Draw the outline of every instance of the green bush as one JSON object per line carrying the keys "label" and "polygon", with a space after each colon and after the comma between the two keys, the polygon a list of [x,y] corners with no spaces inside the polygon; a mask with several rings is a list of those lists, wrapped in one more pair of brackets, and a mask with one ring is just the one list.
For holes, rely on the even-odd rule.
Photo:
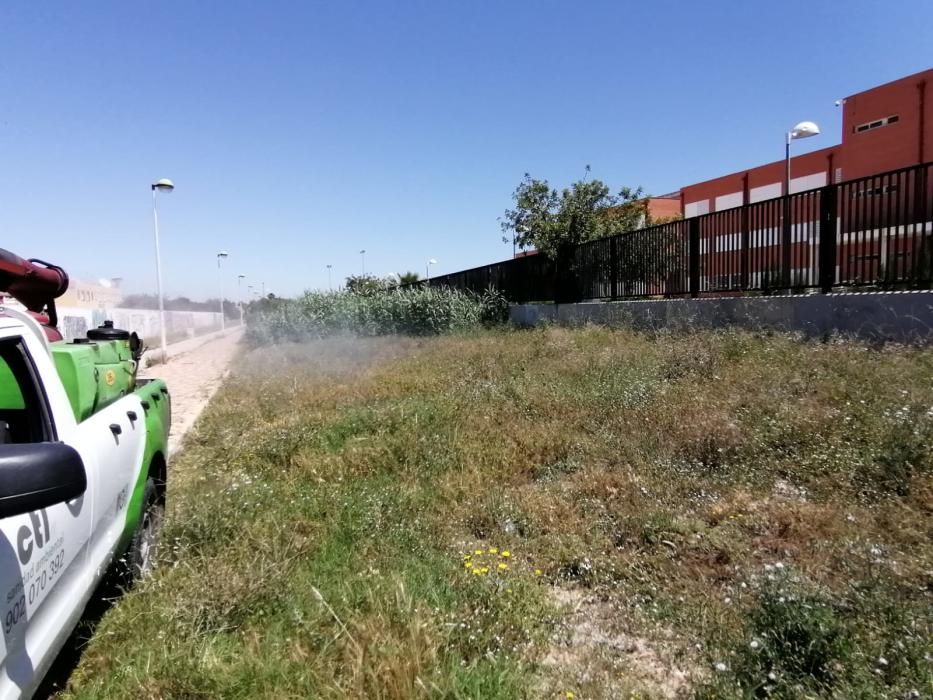
{"label": "green bush", "polygon": [[751,610],[748,617],[748,642],[736,648],[736,674],[743,688],[753,688],[762,693],[787,691],[793,696],[804,686],[816,691],[831,688],[843,666],[851,655],[850,641],[839,613],[828,598],[817,593],[800,591],[784,582],[780,585],[767,586],[760,596],[758,606]]}
{"label": "green bush", "polygon": [[933,422],[923,406],[905,406],[894,411],[888,411],[880,422],[879,433],[875,439],[876,449],[872,460],[855,471],[854,477],[864,494],[870,498],[886,495],[908,496],[913,478],[918,475],[925,475],[933,471]]}
{"label": "green bush", "polygon": [[497,292],[490,290],[481,296],[447,288],[407,287],[379,290],[367,289],[365,293],[346,292],[308,292],[298,299],[279,299],[257,308],[248,318],[248,337],[252,343],[299,341],[346,334],[372,336],[396,334],[417,335],[433,335],[500,323],[508,317],[508,302]]}
{"label": "green bush", "polygon": [[482,320],[485,325],[489,326],[501,324],[507,322],[509,318],[509,310],[510,304],[504,295],[492,286],[489,286],[480,299],[482,306]]}
{"label": "green bush", "polygon": [[901,600],[893,603],[892,596],[904,594],[891,589],[890,584],[878,580],[853,582],[844,596],[834,595],[803,580],[797,575],[784,570],[770,576],[758,593],[756,604],[746,611],[743,634],[724,649],[712,680],[697,693],[701,699],[729,697],[794,699],[804,697],[874,698],[920,698],[917,688],[921,687],[929,652],[922,622],[924,601]]}

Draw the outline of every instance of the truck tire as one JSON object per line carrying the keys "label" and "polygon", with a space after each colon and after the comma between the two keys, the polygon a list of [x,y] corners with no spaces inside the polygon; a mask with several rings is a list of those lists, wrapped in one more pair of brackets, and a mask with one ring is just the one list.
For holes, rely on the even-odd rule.
{"label": "truck tire", "polygon": [[160,501],[157,487],[154,479],[150,476],[146,481],[143,498],[143,509],[138,526],[128,547],[124,560],[127,578],[131,581],[143,578],[156,567],[158,538],[164,514],[164,506]]}

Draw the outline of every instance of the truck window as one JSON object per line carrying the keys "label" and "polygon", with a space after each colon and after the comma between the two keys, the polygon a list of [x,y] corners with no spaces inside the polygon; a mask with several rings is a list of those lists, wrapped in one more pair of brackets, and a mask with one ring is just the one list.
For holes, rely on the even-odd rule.
{"label": "truck window", "polygon": [[37,372],[30,356],[20,339],[0,340],[0,444],[40,442],[55,439],[47,401],[44,393],[37,379]]}

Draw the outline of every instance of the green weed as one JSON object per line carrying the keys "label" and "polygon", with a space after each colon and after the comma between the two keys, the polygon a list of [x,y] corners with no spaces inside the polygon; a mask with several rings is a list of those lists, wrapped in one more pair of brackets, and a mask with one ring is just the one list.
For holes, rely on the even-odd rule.
{"label": "green weed", "polygon": [[[928,582],[933,563],[930,533],[933,353],[909,348],[872,349],[858,343],[808,344],[791,337],[736,332],[648,335],[595,328],[495,331],[425,337],[342,337],[250,349],[214,400],[170,472],[165,561],[156,575],[126,596],[102,622],[66,695],[83,698],[295,697],[604,697],[776,697],[903,698],[930,695],[933,626]],[[320,298],[287,308],[278,341],[330,329],[317,306],[345,302]],[[291,325],[291,313],[309,314],[306,325]]]}

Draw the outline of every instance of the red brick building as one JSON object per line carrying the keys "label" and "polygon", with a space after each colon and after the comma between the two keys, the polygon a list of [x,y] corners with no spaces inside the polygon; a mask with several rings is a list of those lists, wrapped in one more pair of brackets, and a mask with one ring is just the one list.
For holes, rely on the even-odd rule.
{"label": "red brick building", "polygon": [[[876,174],[933,160],[933,68],[847,97],[842,102],[843,128],[842,143],[791,158],[790,193],[800,192],[829,184]],[[681,211],[686,218],[773,198],[784,194],[784,160],[775,162],[683,187],[680,199]]]}
{"label": "red brick building", "polygon": [[[687,236],[691,230],[698,236],[698,292],[734,295],[748,290],[832,288],[837,286],[927,284],[933,260],[933,167],[916,168],[933,160],[933,68],[842,99],[843,130],[841,143],[794,157],[791,161],[790,200],[784,199],[785,161],[777,161],[688,186],[678,192],[645,199],[645,223],[684,216],[682,221],[631,235],[616,247],[593,244],[581,254],[584,264],[596,269],[617,270],[609,276],[624,277],[624,269],[643,269],[654,256],[667,257],[671,266],[664,278],[589,290],[592,297],[679,295],[689,292]],[[834,233],[821,218],[822,187],[843,182],[827,192],[835,220]],[[820,241],[833,238],[824,248]]]}
{"label": "red brick building", "polygon": [[670,194],[648,197],[646,201],[648,215],[652,221],[667,220],[678,217],[682,215],[682,209],[680,192],[675,192]]}

